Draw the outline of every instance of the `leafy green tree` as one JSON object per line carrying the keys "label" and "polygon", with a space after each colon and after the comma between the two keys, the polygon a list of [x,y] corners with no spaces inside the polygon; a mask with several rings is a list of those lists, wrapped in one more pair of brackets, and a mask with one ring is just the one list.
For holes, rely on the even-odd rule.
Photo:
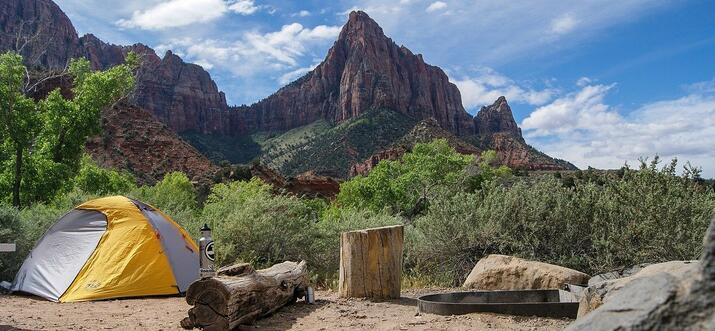
{"label": "leafy green tree", "polygon": [[84,58],[71,61],[67,73],[73,77],[72,99],[66,99],[57,88],[48,94],[43,100],[36,101],[26,96],[30,82],[21,56],[11,52],[0,55],[0,120],[1,154],[5,161],[0,164],[0,192],[11,192],[13,206],[36,201],[47,201],[69,185],[68,180],[78,172],[84,144],[89,136],[97,134],[100,128],[99,121],[101,110],[119,101],[132,90],[135,82],[133,73],[138,65],[138,57],[131,52],[127,57],[125,63],[104,71],[91,71],[89,62]]}
{"label": "leafy green tree", "polygon": [[75,186],[84,192],[101,196],[113,194],[125,194],[136,187],[134,178],[131,174],[117,171],[112,169],[106,169],[96,165],[88,155],[83,155],[81,162],[81,167],[77,176],[74,180]]}
{"label": "leafy green tree", "polygon": [[184,210],[194,210],[198,209],[196,190],[190,179],[183,172],[172,172],[165,175],[164,178],[153,186],[144,186],[132,194],[145,202],[149,203],[166,212],[176,212]]}
{"label": "leafy green tree", "polygon": [[478,163],[474,166],[466,170],[469,176],[467,179],[467,187],[469,191],[474,191],[482,189],[486,184],[496,179],[497,178],[508,177],[512,175],[512,170],[506,166],[497,164],[498,160],[497,153],[491,149],[482,153],[479,158]]}
{"label": "leafy green tree", "polygon": [[340,207],[351,207],[361,209],[365,208],[378,212],[386,208],[396,214],[401,214],[409,219],[423,212],[427,206],[430,195],[436,187],[461,185],[464,168],[475,160],[473,156],[460,154],[450,147],[445,139],[439,139],[427,144],[416,144],[412,151],[405,154],[401,160],[393,161],[386,160],[381,162],[366,176],[358,176],[351,180],[342,184],[341,189],[336,201]]}

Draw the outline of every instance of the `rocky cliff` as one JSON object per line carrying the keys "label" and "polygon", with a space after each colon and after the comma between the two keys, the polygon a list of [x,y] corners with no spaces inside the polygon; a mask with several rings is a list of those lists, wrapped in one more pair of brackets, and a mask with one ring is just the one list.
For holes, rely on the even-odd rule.
{"label": "rocky cliff", "polygon": [[161,179],[167,173],[175,171],[184,172],[191,180],[199,182],[210,182],[219,169],[193,147],[179,138],[177,134],[162,123],[158,121],[147,111],[129,104],[121,104],[113,108],[104,110],[101,117],[102,125],[102,134],[89,140],[87,144],[87,151],[97,163],[105,167],[127,170],[134,174],[140,184],[152,184]]}
{"label": "rocky cliff", "polygon": [[[79,38],[69,19],[52,0],[3,0],[0,4],[0,50],[19,50],[31,65],[52,69],[64,68],[71,57],[88,58],[94,68],[104,69],[122,62],[130,50],[142,56],[142,65],[138,74],[136,92],[128,99],[133,106],[147,111],[177,133],[207,135],[220,142],[226,136],[245,137],[258,132],[280,133],[305,126],[320,120],[335,126],[331,136],[341,148],[335,148],[316,142],[312,144],[316,157],[322,160],[339,159],[340,169],[317,168],[320,174],[347,174],[352,165],[375,153],[395,155],[386,151],[417,122],[430,119],[442,129],[475,146],[476,150],[496,149],[505,164],[530,169],[551,169],[571,166],[540,153],[527,145],[522,136],[505,98],[501,98],[472,117],[463,109],[460,92],[440,68],[426,64],[422,57],[388,38],[378,24],[362,11],[353,12],[324,60],[312,71],[266,98],[250,106],[228,107],[225,98],[207,72],[199,66],[185,62],[170,51],[160,58],[150,47],[140,44],[125,46],[108,44],[91,34]],[[363,117],[369,112],[377,109],[394,111],[402,116],[388,116],[390,123],[372,123],[367,126],[380,128],[384,136],[353,130],[343,130],[340,125]],[[305,163],[299,158],[283,160],[295,173],[285,173],[293,176],[308,170]],[[358,139],[336,136],[340,133],[361,135]],[[282,152],[287,156],[305,154],[297,150]],[[372,138],[368,148],[363,146],[368,135]],[[348,153],[344,155],[323,155],[319,153]],[[266,156],[264,150],[251,157]]]}
{"label": "rocky cliff", "polygon": [[70,20],[54,2],[46,0],[1,0],[0,5],[0,50],[13,50],[22,54],[29,66],[57,69],[64,68],[70,59],[74,57],[79,46],[79,38]]}
{"label": "rocky cliff", "polygon": [[268,131],[289,129],[311,123],[320,118],[338,123],[358,116],[372,109],[382,108],[395,110],[416,119],[434,118],[441,126],[458,135],[474,134],[474,124],[471,117],[463,108],[459,91],[440,68],[426,64],[421,55],[416,55],[404,46],[399,46],[384,34],[380,26],[364,12],[357,11],[351,13],[337,40],[329,51],[326,59],[308,74],[278,91],[274,94],[250,107],[256,115],[258,130]]}

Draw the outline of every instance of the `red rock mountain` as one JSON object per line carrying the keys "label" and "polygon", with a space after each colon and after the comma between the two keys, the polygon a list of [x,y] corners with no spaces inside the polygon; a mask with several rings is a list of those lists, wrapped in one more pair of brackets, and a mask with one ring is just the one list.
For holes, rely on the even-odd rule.
{"label": "red rock mountain", "polygon": [[[169,51],[161,58],[150,48],[141,44],[122,46],[108,44],[89,34],[79,38],[69,19],[52,0],[1,0],[0,8],[0,50],[19,50],[31,65],[52,69],[63,68],[71,57],[87,57],[94,68],[103,69],[122,62],[127,52],[132,51],[142,55],[143,62],[138,77],[136,91],[129,100],[136,108],[146,110],[176,133],[196,133],[205,135],[242,137],[255,132],[278,133],[323,120],[334,125],[359,117],[373,109],[391,109],[417,121],[432,119],[438,126],[481,150],[489,148],[496,149],[503,161],[510,165],[532,169],[568,168],[573,166],[545,156],[526,144],[514,119],[506,100],[502,97],[491,106],[482,108],[474,118],[463,109],[459,91],[440,68],[427,64],[419,54],[414,54],[404,46],[399,46],[384,34],[380,26],[364,12],[353,12],[323,62],[312,71],[266,98],[250,106],[228,107],[225,98],[207,72],[197,65],[187,63]],[[374,152],[388,154],[389,144]]]}
{"label": "red rock mountain", "polygon": [[459,91],[440,68],[426,64],[420,55],[416,55],[404,46],[399,46],[386,36],[376,22],[363,12],[351,13],[337,40],[329,51],[326,59],[311,72],[265,99],[251,106],[250,110],[257,114],[257,128],[262,131],[285,130],[311,123],[321,118],[338,123],[358,116],[372,109],[379,108],[393,109],[416,119],[434,118],[443,127],[459,135],[473,134],[474,128],[472,118],[463,108]]}
{"label": "red rock mountain", "polygon": [[[89,34],[79,38],[70,20],[53,1],[45,0],[0,0],[0,51],[14,50],[22,54],[27,65],[36,70],[58,70],[66,67],[71,58],[86,57],[95,69],[104,69],[123,62],[127,52],[134,51],[143,56],[144,62],[138,77],[136,93],[131,98],[135,105],[124,105],[104,110],[102,114],[103,138],[95,138],[88,143],[88,150],[100,164],[131,170],[142,183],[150,183],[159,179],[166,173],[172,171],[183,171],[196,180],[205,179],[212,176],[218,168],[161,122],[172,123],[177,127],[185,123],[195,123],[194,109],[226,110],[225,99],[207,73],[199,66],[187,64],[170,53],[161,60],[150,47],[139,44],[128,46],[110,45]],[[69,79],[48,81],[35,95],[46,94],[51,88],[61,87],[68,92]],[[187,108],[191,108],[191,114],[187,116]],[[219,113],[211,112],[208,116]]]}

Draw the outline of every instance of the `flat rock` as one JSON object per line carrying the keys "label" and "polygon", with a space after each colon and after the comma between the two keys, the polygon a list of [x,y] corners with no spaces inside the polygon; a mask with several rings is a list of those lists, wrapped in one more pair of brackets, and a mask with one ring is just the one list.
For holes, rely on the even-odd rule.
{"label": "flat rock", "polygon": [[534,289],[560,289],[566,284],[586,284],[589,278],[587,274],[571,269],[542,262],[530,261],[515,257],[503,255],[488,255],[477,263],[467,278],[462,287],[484,290],[511,290]]}

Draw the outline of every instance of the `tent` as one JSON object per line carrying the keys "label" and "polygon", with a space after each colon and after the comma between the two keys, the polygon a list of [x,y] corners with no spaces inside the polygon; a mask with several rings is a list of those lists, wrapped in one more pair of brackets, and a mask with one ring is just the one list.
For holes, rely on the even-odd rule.
{"label": "tent", "polygon": [[89,201],[77,207],[59,219],[38,242],[24,262],[14,280],[12,290],[34,294],[52,301],[67,302],[105,299],[123,297],[178,294],[185,292],[189,285],[199,277],[199,265],[198,248],[186,231],[169,217],[157,209],[133,199],[121,196],[115,196]]}

